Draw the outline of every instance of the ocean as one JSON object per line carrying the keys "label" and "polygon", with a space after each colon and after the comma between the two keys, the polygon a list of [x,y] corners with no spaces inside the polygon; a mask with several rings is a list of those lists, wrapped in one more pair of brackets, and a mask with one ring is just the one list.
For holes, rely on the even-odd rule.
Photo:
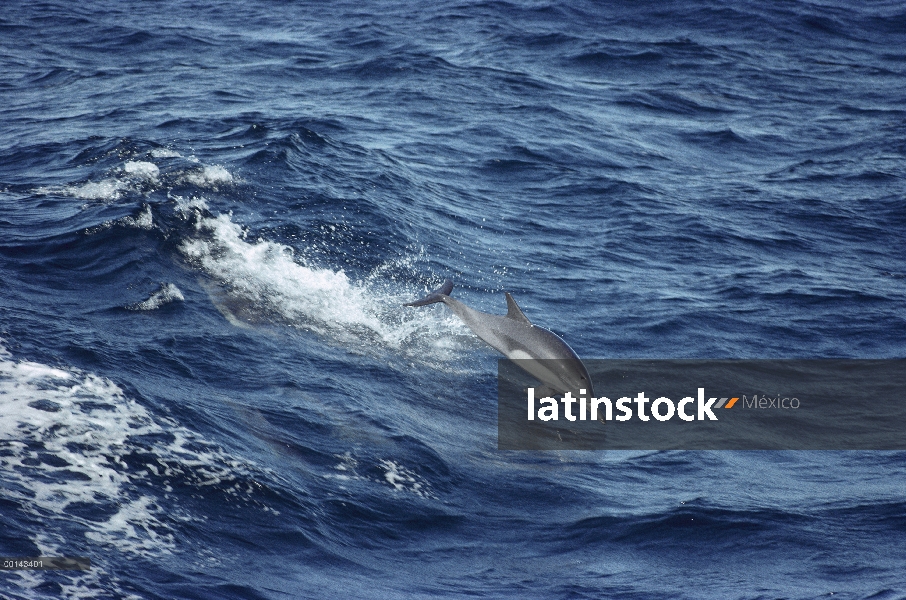
{"label": "ocean", "polygon": [[450,277],[454,297],[481,311],[504,315],[509,291],[532,321],[560,335],[582,358],[709,359],[903,358],[906,353],[906,9],[901,2],[577,2],[458,0],[434,3],[262,1],[61,2],[8,0],[0,15],[0,556],[90,557],[90,571],[0,571],[3,598],[369,598],[906,599],[906,451],[500,451],[497,447],[497,355],[444,306],[403,307]]}

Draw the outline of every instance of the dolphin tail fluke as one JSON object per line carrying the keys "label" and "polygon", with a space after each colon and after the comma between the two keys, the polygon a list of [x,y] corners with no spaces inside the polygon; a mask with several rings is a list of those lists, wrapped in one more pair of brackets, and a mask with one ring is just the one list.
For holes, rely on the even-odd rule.
{"label": "dolphin tail fluke", "polygon": [[404,306],[409,306],[416,307],[423,306],[443,301],[444,296],[449,296],[453,289],[453,283],[451,279],[446,279],[442,286],[433,291],[423,298],[413,302],[404,304]]}

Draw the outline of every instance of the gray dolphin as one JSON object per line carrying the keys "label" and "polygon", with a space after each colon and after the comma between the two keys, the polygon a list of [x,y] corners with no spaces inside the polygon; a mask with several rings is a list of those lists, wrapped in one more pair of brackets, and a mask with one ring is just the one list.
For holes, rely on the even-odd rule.
{"label": "gray dolphin", "polygon": [[510,359],[518,360],[516,364],[544,383],[559,391],[575,391],[583,389],[590,395],[594,393],[588,372],[581,360],[565,341],[555,334],[530,322],[509,293],[505,293],[509,312],[505,316],[485,313],[473,309],[449,296],[453,289],[453,282],[448,278],[442,286],[421,299],[404,305],[416,307],[442,302],[448,306],[477,336]]}

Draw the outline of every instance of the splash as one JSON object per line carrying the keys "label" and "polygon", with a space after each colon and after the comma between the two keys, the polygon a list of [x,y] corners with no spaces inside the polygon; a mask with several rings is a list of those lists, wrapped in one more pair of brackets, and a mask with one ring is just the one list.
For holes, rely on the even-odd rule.
{"label": "splash", "polygon": [[245,298],[253,305],[265,310],[274,311],[287,320],[304,322],[315,327],[356,327],[379,335],[383,333],[384,325],[370,307],[362,289],[354,286],[344,272],[309,267],[293,261],[293,248],[264,240],[249,242],[243,229],[233,222],[227,213],[214,217],[197,217],[196,230],[200,235],[184,242],[181,249],[188,258],[228,287],[231,294]]}
{"label": "splash", "polygon": [[182,158],[182,154],[176,151],[169,148],[155,148],[150,151],[150,156],[154,158],[160,158],[164,159],[169,158]]}
{"label": "splash", "polygon": [[181,244],[180,250],[188,260],[219,283],[222,294],[212,294],[212,298],[226,317],[237,324],[269,320],[281,321],[338,339],[359,350],[376,346],[402,351],[405,356],[422,358],[426,344],[433,346],[432,355],[442,362],[452,360],[465,347],[457,336],[472,337],[462,324],[450,314],[406,310],[402,305],[414,294],[397,292],[378,277],[360,282],[351,280],[345,272],[306,264],[291,247],[263,239],[249,239],[248,232],[234,222],[230,213],[211,216],[201,210],[188,208],[189,202],[177,198],[177,208],[194,214],[195,233]]}
{"label": "splash", "polygon": [[[84,200],[116,201],[131,193],[144,193],[177,183],[187,183],[203,188],[216,190],[221,187],[233,185],[238,181],[227,169],[218,165],[191,166],[186,169],[178,169],[162,173],[160,167],[153,162],[142,160],[128,160],[120,167],[113,168],[104,179],[77,184],[36,188],[34,192],[41,195],[60,195],[73,197]],[[164,149],[154,149],[146,155],[152,158],[185,158],[180,154],[172,150]],[[185,160],[191,163],[198,163],[197,159],[189,158]]]}
{"label": "splash", "polygon": [[126,307],[132,310],[145,311],[155,310],[167,304],[177,301],[181,302],[185,300],[184,296],[177,286],[171,283],[162,283],[160,288],[153,293],[149,298],[141,302]]}
{"label": "splash", "polygon": [[83,200],[94,200],[111,201],[116,200],[123,196],[130,186],[127,181],[112,178],[108,178],[97,182],[89,182],[79,185],[71,185],[60,187],[42,187],[35,190],[36,193],[43,195],[53,195],[57,194],[72,197]]}
{"label": "splash", "polygon": [[231,173],[224,167],[217,165],[205,166],[201,169],[187,173],[183,178],[188,182],[200,187],[204,187],[217,188],[218,186],[231,185],[235,182]]}
{"label": "splash", "polygon": [[152,183],[156,183],[160,174],[160,170],[154,163],[142,161],[127,161],[124,166],[124,172],[129,176],[135,177],[135,178],[147,180]]}
{"label": "splash", "polygon": [[146,204],[138,215],[133,217],[129,216],[119,219],[116,223],[129,227],[133,227],[146,230],[149,230],[153,228],[153,217],[150,205]]}

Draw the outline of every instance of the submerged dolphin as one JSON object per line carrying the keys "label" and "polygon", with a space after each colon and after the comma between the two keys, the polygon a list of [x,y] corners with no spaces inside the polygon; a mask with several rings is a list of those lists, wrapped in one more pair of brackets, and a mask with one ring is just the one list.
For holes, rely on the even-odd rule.
{"label": "submerged dolphin", "polygon": [[[442,302],[448,306],[477,336],[510,359],[519,360],[516,364],[544,383],[562,392],[584,389],[589,395],[595,395],[588,372],[578,355],[557,335],[530,322],[509,293],[505,294],[508,307],[507,315],[494,315],[475,310],[450,296],[454,284],[448,278],[442,286],[421,299],[404,305],[416,307]],[[529,362],[521,359],[536,359]]]}

